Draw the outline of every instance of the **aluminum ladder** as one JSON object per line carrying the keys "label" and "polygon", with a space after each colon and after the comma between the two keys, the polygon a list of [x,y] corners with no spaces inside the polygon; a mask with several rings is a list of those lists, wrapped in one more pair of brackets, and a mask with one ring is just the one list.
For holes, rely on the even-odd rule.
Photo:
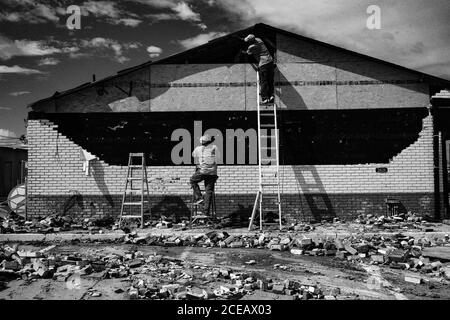
{"label": "aluminum ladder", "polygon": [[[278,224],[281,231],[282,227],[282,218],[279,169],[279,137],[277,119],[277,106],[275,102],[263,105],[261,105],[259,75],[257,71],[257,109],[258,131],[258,163],[259,187],[254,204],[249,224],[248,230],[251,230],[256,216],[256,212],[259,207],[259,214],[260,230],[263,230],[263,225]],[[266,212],[275,212],[278,211],[278,223],[265,223]]]}
{"label": "aluminum ladder", "polygon": [[[130,153],[129,157],[127,174],[122,201],[119,224],[119,228],[124,219],[140,219],[142,229],[144,226],[144,206],[147,204],[148,213],[151,217],[150,200],[147,172],[146,168],[145,155],[144,153]],[[133,159],[141,158],[140,164],[133,163]],[[134,188],[133,181],[139,182],[138,184],[138,188]],[[137,206],[139,209],[139,214],[135,214]],[[144,200],[144,194],[145,192],[148,200]],[[136,197],[140,197],[138,201],[136,201]],[[128,212],[135,212],[131,214]],[[130,208],[127,210],[124,208]]]}

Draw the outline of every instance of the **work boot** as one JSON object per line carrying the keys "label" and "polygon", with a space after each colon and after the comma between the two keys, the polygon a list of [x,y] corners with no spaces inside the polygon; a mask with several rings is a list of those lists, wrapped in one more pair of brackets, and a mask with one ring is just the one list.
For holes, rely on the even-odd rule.
{"label": "work boot", "polygon": [[269,99],[263,99],[261,103],[261,105],[264,105],[269,103]]}
{"label": "work boot", "polygon": [[273,103],[274,101],[274,96],[271,96],[269,99],[269,103]]}

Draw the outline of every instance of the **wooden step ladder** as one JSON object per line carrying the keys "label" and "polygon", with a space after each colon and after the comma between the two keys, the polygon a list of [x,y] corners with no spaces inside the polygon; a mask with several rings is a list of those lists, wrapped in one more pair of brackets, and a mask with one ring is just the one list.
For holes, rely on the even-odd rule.
{"label": "wooden step ladder", "polygon": [[[277,117],[277,106],[274,102],[269,104],[261,105],[260,96],[259,74],[257,72],[257,107],[258,129],[258,157],[259,187],[254,204],[248,230],[250,231],[253,225],[255,218],[257,209],[259,208],[259,214],[260,230],[262,230],[264,225],[268,225],[272,224],[279,225],[279,229],[282,230],[282,218],[281,203],[280,186],[279,163],[279,143]],[[265,223],[266,212],[278,212],[278,223]]]}
{"label": "wooden step ladder", "polygon": [[[148,214],[151,217],[150,201],[147,172],[146,168],[145,155],[144,153],[129,153],[128,169],[122,201],[119,224],[119,228],[124,219],[140,219],[142,229],[144,226],[144,209],[145,203],[147,204]],[[136,164],[133,159],[141,158],[140,164]],[[138,182],[138,188],[134,188],[133,181]],[[144,193],[146,194],[147,200],[144,200]],[[134,200],[139,195],[139,201]],[[136,214],[136,209],[139,209],[139,214]]]}

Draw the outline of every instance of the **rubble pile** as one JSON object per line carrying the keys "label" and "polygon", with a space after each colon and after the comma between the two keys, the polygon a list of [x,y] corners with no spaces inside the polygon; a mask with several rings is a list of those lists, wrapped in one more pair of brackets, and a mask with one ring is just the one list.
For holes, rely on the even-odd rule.
{"label": "rubble pile", "polygon": [[369,214],[364,215],[360,215],[353,221],[356,223],[369,226],[373,228],[380,229],[416,229],[421,230],[426,232],[433,231],[433,223],[431,223],[432,219],[427,216],[424,217],[415,213],[411,212],[401,213],[390,216]]}
{"label": "rubble pile", "polygon": [[125,243],[166,246],[189,246],[231,248],[255,248],[279,251],[290,251],[292,255],[326,256],[357,262],[363,262],[388,266],[393,268],[425,273],[431,276],[442,276],[448,268],[439,261],[434,261],[422,254],[423,248],[432,247],[442,247],[450,249],[450,239],[448,235],[442,238],[429,239],[428,237],[415,238],[411,236],[405,236],[399,233],[388,236],[375,235],[368,237],[363,235],[351,236],[341,239],[336,238],[314,239],[293,234],[283,234],[273,235],[267,234],[237,235],[231,235],[224,231],[214,230],[204,234],[192,235],[151,235],[139,237],[136,233],[131,233],[125,236]]}
{"label": "rubble pile", "polygon": [[[214,267],[203,265],[195,265],[189,262],[154,254],[145,256],[142,252],[136,250],[126,252],[122,254],[105,254],[100,251],[87,254],[56,252],[54,244],[39,251],[29,251],[19,250],[18,245],[12,246],[6,245],[1,248],[0,255],[0,274],[10,274],[11,279],[22,279],[29,283],[40,278],[64,281],[69,286],[76,286],[75,277],[82,277],[95,274],[102,279],[121,278],[132,283],[126,293],[130,299],[237,299],[244,296],[253,294],[258,290],[270,292],[274,294],[289,296],[290,299],[329,299],[331,295],[325,296],[320,288],[314,285],[303,284],[297,281],[287,280],[283,282],[277,282],[259,275],[253,272],[240,271],[225,267]],[[85,294],[94,297],[101,297],[101,292],[90,287]],[[117,288],[114,293],[124,293],[123,289]]]}
{"label": "rubble pile", "polygon": [[114,219],[111,217],[107,217],[98,219],[84,218],[76,218],[66,215],[53,214],[48,216],[43,219],[35,219],[27,221],[21,216],[12,213],[7,216],[0,219],[0,233],[4,234],[9,233],[40,233],[44,234],[75,230],[87,230],[93,232],[102,232],[102,230],[111,229],[114,224]]}

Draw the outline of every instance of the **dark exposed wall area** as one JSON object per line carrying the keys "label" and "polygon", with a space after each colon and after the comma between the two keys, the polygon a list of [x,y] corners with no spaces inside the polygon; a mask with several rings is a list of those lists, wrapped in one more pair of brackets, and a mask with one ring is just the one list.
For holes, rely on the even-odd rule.
{"label": "dark exposed wall area", "polygon": [[[280,163],[285,165],[326,164],[349,164],[386,163],[416,140],[422,128],[422,120],[428,113],[426,108],[404,109],[336,110],[299,111],[295,110],[279,111],[280,143]],[[127,165],[129,152],[146,152],[148,165],[161,166],[173,165],[171,158],[171,151],[180,141],[171,141],[172,131],[183,127],[191,133],[191,146],[194,146],[194,121],[202,121],[202,132],[211,128],[219,129],[223,136],[223,143],[226,143],[225,135],[226,129],[243,129],[256,128],[256,113],[249,111],[213,111],[211,112],[191,112],[175,113],[171,112],[86,114],[87,113],[57,114],[47,114],[30,113],[30,119],[47,119],[58,125],[59,132],[110,165]],[[248,139],[246,145],[246,164],[249,164]],[[237,143],[235,143],[235,165],[237,160]],[[223,151],[226,160],[226,147]]]}

